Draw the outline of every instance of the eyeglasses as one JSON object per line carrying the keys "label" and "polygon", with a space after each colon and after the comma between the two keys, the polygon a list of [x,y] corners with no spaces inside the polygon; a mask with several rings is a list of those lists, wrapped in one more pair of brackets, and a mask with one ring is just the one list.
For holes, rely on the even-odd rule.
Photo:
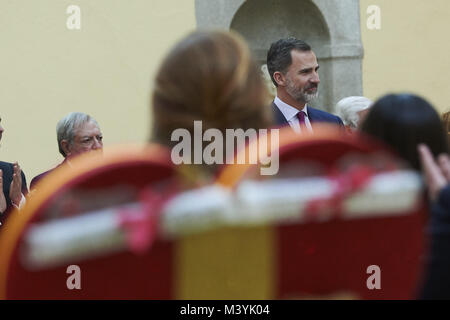
{"label": "eyeglasses", "polygon": [[102,135],[97,135],[95,136],[85,136],[80,139],[79,143],[84,146],[89,147],[93,146],[96,140],[101,146],[103,137]]}

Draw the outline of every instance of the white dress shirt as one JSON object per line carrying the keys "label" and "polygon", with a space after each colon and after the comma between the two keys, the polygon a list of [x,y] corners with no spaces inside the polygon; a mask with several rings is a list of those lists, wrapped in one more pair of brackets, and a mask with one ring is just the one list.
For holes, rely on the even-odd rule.
{"label": "white dress shirt", "polygon": [[[300,111],[284,102],[277,96],[276,96],[274,100],[274,102],[288,122],[291,128],[297,133],[301,133],[301,129],[299,121],[297,115]],[[305,114],[305,124],[308,131],[313,132],[312,127],[309,118],[307,110],[307,106],[306,103],[304,107],[302,110]]]}

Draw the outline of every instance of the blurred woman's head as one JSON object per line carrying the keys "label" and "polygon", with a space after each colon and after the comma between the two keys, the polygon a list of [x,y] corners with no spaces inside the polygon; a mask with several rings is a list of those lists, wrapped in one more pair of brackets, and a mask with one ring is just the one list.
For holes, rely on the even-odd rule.
{"label": "blurred woman's head", "polygon": [[415,169],[420,171],[420,165],[417,147],[418,143],[424,143],[428,145],[434,156],[444,152],[448,152],[448,145],[439,114],[436,111],[427,101],[422,98],[412,94],[388,94],[379,99],[374,103],[362,125],[361,131],[373,136],[382,141],[393,149]]}
{"label": "blurred woman's head", "polygon": [[171,141],[171,134],[175,129],[184,128],[193,133],[194,120],[201,120],[203,131],[213,127],[225,133],[225,129],[241,128],[245,130],[249,128],[259,129],[270,127],[271,117],[267,90],[259,69],[253,60],[249,49],[244,40],[237,33],[225,31],[196,31],[179,42],[169,53],[163,62],[156,76],[153,98],[153,127],[152,140],[165,145],[172,146],[177,143]]}

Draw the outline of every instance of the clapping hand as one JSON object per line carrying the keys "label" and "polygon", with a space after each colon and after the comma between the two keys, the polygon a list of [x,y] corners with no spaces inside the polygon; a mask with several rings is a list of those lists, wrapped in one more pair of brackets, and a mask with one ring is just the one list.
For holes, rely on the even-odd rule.
{"label": "clapping hand", "polygon": [[426,184],[428,186],[428,190],[430,198],[433,201],[437,199],[441,190],[450,182],[450,157],[446,154],[442,154],[438,156],[438,161],[436,162],[433,157],[428,147],[423,144],[419,144],[418,149],[419,153]]}
{"label": "clapping hand", "polygon": [[19,206],[20,202],[22,199],[22,182],[21,171],[20,167],[16,161],[13,165],[13,176],[12,181],[10,187],[10,191],[9,195],[12,203],[17,206]]}

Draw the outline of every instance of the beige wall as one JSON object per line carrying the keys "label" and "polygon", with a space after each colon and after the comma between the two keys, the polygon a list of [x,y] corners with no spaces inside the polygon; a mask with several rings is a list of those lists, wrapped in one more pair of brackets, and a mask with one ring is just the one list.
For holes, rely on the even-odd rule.
{"label": "beige wall", "polygon": [[[416,93],[423,96],[431,102],[439,112],[450,111],[450,101],[449,79],[450,71],[450,42],[448,38],[450,30],[450,1],[444,0],[423,1],[419,0],[360,0],[362,40],[365,52],[365,56],[363,60],[363,84],[364,96],[374,99],[388,92],[395,92],[406,91]],[[366,25],[368,15],[366,11],[369,5],[378,5],[381,10],[381,30],[369,30]]]}
{"label": "beige wall", "polygon": [[[57,149],[55,129],[57,121],[71,111],[80,111],[88,113],[98,120],[104,135],[104,146],[133,142],[143,142],[148,139],[149,125],[149,97],[152,80],[161,59],[165,53],[174,42],[196,27],[194,0],[0,0],[0,114],[5,131],[0,148],[1,160],[11,162],[18,159],[29,181],[37,174],[48,169],[62,161]],[[67,7],[73,4],[81,7],[81,30],[67,30],[66,21],[69,16],[66,12]]]}

